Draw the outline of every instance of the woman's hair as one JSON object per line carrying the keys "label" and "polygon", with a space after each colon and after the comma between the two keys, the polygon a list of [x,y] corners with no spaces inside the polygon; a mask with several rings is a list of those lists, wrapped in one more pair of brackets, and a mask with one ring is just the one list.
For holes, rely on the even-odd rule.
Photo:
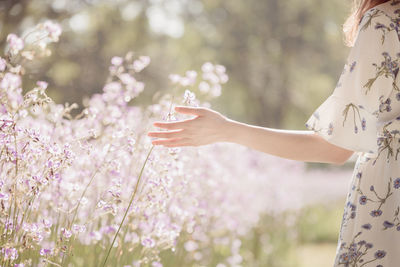
{"label": "woman's hair", "polygon": [[351,0],[353,1],[350,15],[345,22],[343,26],[344,37],[345,43],[348,46],[353,46],[358,28],[359,24],[361,21],[362,17],[367,10],[385,2],[391,1],[389,0]]}

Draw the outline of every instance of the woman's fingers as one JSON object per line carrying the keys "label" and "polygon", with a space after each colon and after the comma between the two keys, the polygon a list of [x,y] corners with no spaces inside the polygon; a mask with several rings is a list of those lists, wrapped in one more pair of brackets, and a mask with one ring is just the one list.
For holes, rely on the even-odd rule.
{"label": "woman's fingers", "polygon": [[208,109],[199,107],[176,106],[174,111],[184,114],[196,115],[197,116],[190,119],[180,121],[154,122],[153,125],[159,128],[166,129],[172,131],[157,131],[149,132],[147,135],[151,137],[162,138],[165,139],[159,139],[151,141],[153,145],[162,145],[168,147],[190,146],[194,146],[193,140],[188,136],[186,130],[194,127],[196,124],[192,124],[196,121],[200,122],[204,118],[199,119],[200,115],[206,117]]}
{"label": "woman's fingers", "polygon": [[202,107],[196,107],[180,106],[176,106],[175,108],[175,112],[176,111],[183,114],[189,114],[194,115],[201,116],[205,115],[206,109]]}
{"label": "woman's fingers", "polygon": [[182,129],[186,124],[186,122],[184,121],[180,121],[178,122],[157,122],[153,123],[153,125],[160,128],[173,130],[174,129]]}
{"label": "woman's fingers", "polygon": [[171,138],[169,139],[153,140],[152,143],[154,145],[173,146],[176,146],[189,145],[189,139],[187,138]]}
{"label": "woman's fingers", "polygon": [[163,138],[176,138],[183,137],[183,130],[178,130],[180,131],[160,131],[150,132],[149,131],[148,136],[152,137]]}
{"label": "woman's fingers", "polygon": [[163,122],[154,122],[153,125],[160,128],[167,129],[172,129],[170,130],[177,129],[182,129],[190,125],[190,124],[193,120],[194,119],[190,119],[188,120],[181,121]]}

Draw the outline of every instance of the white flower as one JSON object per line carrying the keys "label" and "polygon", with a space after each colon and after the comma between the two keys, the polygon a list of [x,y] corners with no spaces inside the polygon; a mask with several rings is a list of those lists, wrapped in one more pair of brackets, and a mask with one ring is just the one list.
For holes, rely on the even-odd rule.
{"label": "white flower", "polygon": [[179,82],[181,78],[180,75],[176,74],[171,74],[170,73],[169,78],[173,84],[175,84]]}
{"label": "white flower", "polygon": [[208,62],[207,62],[203,64],[201,68],[203,72],[208,73],[208,72],[212,72],[214,69],[214,67],[212,63]]}
{"label": "white flower", "polygon": [[116,66],[120,66],[123,62],[123,58],[115,56],[113,58],[112,56],[111,63],[112,65]]}
{"label": "white flower", "polygon": [[139,59],[134,61],[133,64],[133,68],[135,72],[139,72],[143,70],[145,68],[150,64],[150,57],[146,56],[140,56]]}
{"label": "white flower", "polygon": [[201,83],[200,81],[199,88],[200,92],[205,93],[205,94],[209,92],[210,90],[210,86],[207,82],[203,81]]}
{"label": "white flower", "polygon": [[189,90],[185,90],[184,95],[184,102],[188,104],[192,104],[196,98],[195,94]]}

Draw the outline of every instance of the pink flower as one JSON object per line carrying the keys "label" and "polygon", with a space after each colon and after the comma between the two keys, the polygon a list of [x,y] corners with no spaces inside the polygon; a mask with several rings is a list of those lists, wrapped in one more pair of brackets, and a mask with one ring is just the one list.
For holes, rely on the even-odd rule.
{"label": "pink flower", "polygon": [[0,71],[3,72],[6,68],[6,60],[0,57]]}
{"label": "pink flower", "polygon": [[36,85],[41,89],[43,90],[47,89],[48,85],[48,83],[44,81],[37,81]]}
{"label": "pink flower", "polygon": [[22,82],[20,76],[12,73],[6,73],[0,83],[0,88],[5,89],[15,89],[20,87]]}
{"label": "pink flower", "polygon": [[50,38],[54,41],[58,41],[60,34],[61,36],[62,30],[62,29],[60,25],[51,21],[46,21],[43,25],[44,29],[48,32]]}
{"label": "pink flower", "polygon": [[73,224],[72,229],[74,233],[82,233],[86,231],[86,227],[83,225],[81,225]]}
{"label": "pink flower", "polygon": [[141,244],[145,247],[149,248],[153,248],[155,245],[155,241],[151,238],[148,237],[143,239],[142,240]]}
{"label": "pink flower", "polygon": [[10,49],[12,53],[16,54],[24,48],[24,44],[23,40],[16,35],[14,34],[9,34],[7,37],[7,41],[9,45]]}
{"label": "pink flower", "polygon": [[7,200],[9,199],[9,195],[7,194],[0,193],[0,200],[8,201]]}
{"label": "pink flower", "polygon": [[123,83],[127,85],[131,85],[131,84],[135,83],[136,80],[128,73],[124,73],[119,76],[119,77],[122,82]]}
{"label": "pink flower", "polygon": [[133,69],[136,71],[134,72],[139,72],[141,71],[149,65],[150,61],[150,57],[146,56],[140,56],[139,59],[134,61],[133,64]]}
{"label": "pink flower", "polygon": [[61,231],[64,237],[68,239],[72,236],[72,232],[71,231],[64,228],[61,228]]}
{"label": "pink flower", "polygon": [[50,228],[52,226],[52,222],[51,221],[47,219],[43,219],[42,222],[44,227],[46,228]]}

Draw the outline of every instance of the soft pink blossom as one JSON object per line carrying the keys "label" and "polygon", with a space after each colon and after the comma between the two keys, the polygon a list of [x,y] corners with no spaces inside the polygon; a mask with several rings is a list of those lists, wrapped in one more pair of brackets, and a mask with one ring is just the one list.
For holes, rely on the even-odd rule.
{"label": "soft pink blossom", "polygon": [[12,53],[16,54],[24,48],[24,41],[16,35],[14,34],[9,34],[7,37],[7,42]]}

